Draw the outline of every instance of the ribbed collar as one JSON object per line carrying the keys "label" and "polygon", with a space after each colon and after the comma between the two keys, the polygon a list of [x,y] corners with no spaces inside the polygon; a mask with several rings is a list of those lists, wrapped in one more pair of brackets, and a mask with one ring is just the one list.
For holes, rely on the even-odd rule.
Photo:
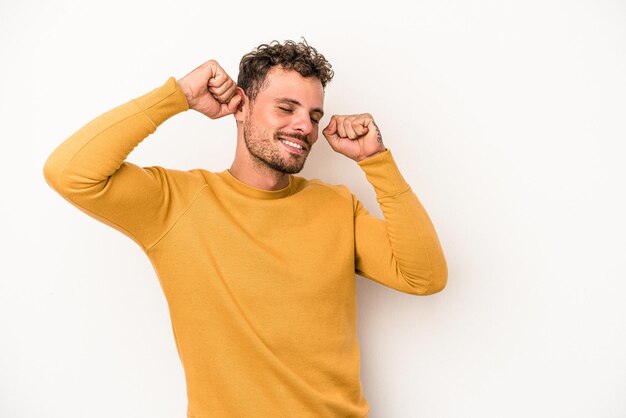
{"label": "ribbed collar", "polygon": [[257,199],[263,199],[267,200],[284,198],[292,194],[295,183],[292,175],[288,175],[289,183],[285,188],[274,190],[266,190],[254,187],[239,180],[231,174],[229,170],[224,170],[224,171],[217,173],[219,177],[226,181],[230,186],[238,192],[246,196]]}

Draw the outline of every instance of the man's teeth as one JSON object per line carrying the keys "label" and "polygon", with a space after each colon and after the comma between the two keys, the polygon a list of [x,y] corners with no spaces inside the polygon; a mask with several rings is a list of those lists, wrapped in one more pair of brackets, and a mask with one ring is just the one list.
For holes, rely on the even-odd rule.
{"label": "man's teeth", "polygon": [[288,140],[282,140],[280,141],[286,144],[295,148],[302,149],[304,148],[300,145],[296,143],[292,142]]}

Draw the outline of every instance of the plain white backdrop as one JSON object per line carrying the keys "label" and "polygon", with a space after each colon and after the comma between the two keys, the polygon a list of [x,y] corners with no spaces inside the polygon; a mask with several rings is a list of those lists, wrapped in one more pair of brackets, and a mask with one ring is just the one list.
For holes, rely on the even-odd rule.
{"label": "plain white backdrop", "polygon": [[[326,90],[326,114],[372,112],[401,170],[433,219],[449,263],[449,284],[443,292],[429,297],[410,296],[358,277],[358,327],[365,394],[371,405],[371,418],[558,417],[626,417],[626,222],[624,144],[626,140],[626,3],[616,0],[447,1],[319,2],[8,1],[0,0],[1,242],[0,285],[0,417],[172,418],[185,416],[186,400],[183,371],[176,352],[166,302],[147,257],[132,240],[80,212],[50,189],[43,178],[43,162],[58,144],[95,116],[163,84],[170,75],[179,78],[213,57],[235,78],[240,57],[262,42],[305,38],[330,60],[337,75]],[[212,121],[190,110],[167,121],[128,156],[133,163],[183,169],[199,167],[217,171],[229,167],[234,155],[235,124],[231,118]],[[301,175],[347,185],[373,213],[381,216],[372,190],[356,163],[334,153],[322,137]]]}

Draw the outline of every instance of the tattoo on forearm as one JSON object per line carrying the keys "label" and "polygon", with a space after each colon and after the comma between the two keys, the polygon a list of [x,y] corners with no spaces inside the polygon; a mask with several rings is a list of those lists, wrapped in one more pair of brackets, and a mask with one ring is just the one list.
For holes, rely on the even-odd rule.
{"label": "tattoo on forearm", "polygon": [[380,144],[384,143],[382,141],[382,135],[380,130],[374,121],[372,119],[372,122],[375,127],[377,131],[377,140]]}

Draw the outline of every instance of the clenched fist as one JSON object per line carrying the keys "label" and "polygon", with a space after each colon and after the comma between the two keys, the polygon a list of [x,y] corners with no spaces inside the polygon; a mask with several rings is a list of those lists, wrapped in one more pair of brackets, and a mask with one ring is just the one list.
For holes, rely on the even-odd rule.
{"label": "clenched fist", "polygon": [[176,82],[184,93],[189,103],[189,107],[207,116],[212,119],[216,119],[234,113],[241,102],[242,98],[237,92],[237,85],[215,60],[209,60]]}
{"label": "clenched fist", "polygon": [[362,114],[348,115],[333,115],[328,125],[322,132],[333,150],[346,156],[358,162],[386,150],[383,144],[381,134],[371,115],[367,113]]}

